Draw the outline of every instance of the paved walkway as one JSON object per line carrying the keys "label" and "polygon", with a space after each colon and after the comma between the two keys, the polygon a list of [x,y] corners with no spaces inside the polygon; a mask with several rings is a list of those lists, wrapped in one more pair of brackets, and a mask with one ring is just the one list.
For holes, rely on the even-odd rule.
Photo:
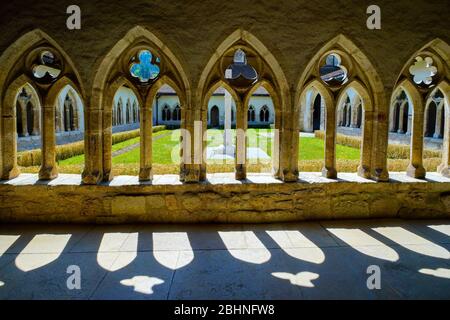
{"label": "paved walkway", "polygon": [[[283,299],[348,298],[353,299],[450,298],[450,220],[432,221],[368,220],[364,221],[333,221],[264,225],[128,225],[106,226],[52,225],[0,225],[0,299]],[[81,289],[68,290],[67,283],[76,287],[79,275]],[[369,289],[366,283],[377,286],[378,273],[380,289]]]}
{"label": "paved walkway", "polygon": [[[115,157],[133,150],[140,147],[140,142],[133,144],[118,150],[113,152],[111,157]],[[171,134],[171,132],[167,132],[167,133],[152,137],[152,141],[155,141],[167,136]]]}

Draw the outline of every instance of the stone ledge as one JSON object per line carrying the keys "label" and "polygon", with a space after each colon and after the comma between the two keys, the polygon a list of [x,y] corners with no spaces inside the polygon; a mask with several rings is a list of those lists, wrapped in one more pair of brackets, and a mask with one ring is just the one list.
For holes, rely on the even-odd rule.
{"label": "stone ledge", "polygon": [[320,173],[301,173],[298,183],[284,183],[266,174],[250,174],[246,181],[235,180],[232,173],[210,174],[206,182],[195,184],[183,184],[176,175],[155,176],[152,182],[140,183],[136,176],[118,176],[108,183],[97,185],[82,185],[80,175],[61,174],[57,179],[50,181],[39,181],[36,174],[23,174],[12,180],[0,182],[0,222],[84,222],[88,223],[165,222],[191,223],[206,222],[261,223],[321,219],[372,218],[381,217],[424,218],[437,218],[450,217],[450,179],[435,173],[427,173],[427,180],[421,180],[408,177],[403,173],[391,173],[390,183],[378,183],[360,177],[353,173],[340,173],[337,180],[323,178]]}

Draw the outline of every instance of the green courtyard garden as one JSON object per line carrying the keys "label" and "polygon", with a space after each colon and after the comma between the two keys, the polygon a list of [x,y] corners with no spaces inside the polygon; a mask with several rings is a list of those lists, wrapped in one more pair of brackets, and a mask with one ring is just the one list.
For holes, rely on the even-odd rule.
{"label": "green courtyard garden", "polygon": [[[180,129],[168,130],[163,127],[155,127],[153,135],[153,150],[152,154],[154,174],[175,174],[179,173]],[[139,171],[140,150],[139,145],[139,129],[132,132],[113,134],[112,157],[114,175],[137,175]],[[299,145],[299,171],[321,171],[324,157],[324,149],[323,132],[316,132],[315,136],[300,136]],[[360,154],[360,141],[358,137],[350,137],[338,135],[336,151],[338,172],[355,172],[359,164]],[[57,147],[57,154],[59,173],[81,173],[84,165],[83,142]],[[247,129],[248,148],[261,148],[270,158],[272,154],[273,129]],[[403,145],[390,145],[388,152],[388,166],[390,171],[405,171],[409,161],[409,146]],[[22,172],[39,172],[40,150],[19,152],[19,163]],[[212,173],[219,172],[233,172],[234,165],[232,160],[208,160],[208,172]],[[250,159],[247,172],[271,172],[271,159]],[[425,158],[424,165],[428,171],[435,171],[437,166],[440,162],[440,152],[428,150],[424,153]],[[223,144],[223,130],[217,129],[209,129],[207,133],[208,147],[214,147]],[[232,130],[232,140],[234,141],[235,130]]]}

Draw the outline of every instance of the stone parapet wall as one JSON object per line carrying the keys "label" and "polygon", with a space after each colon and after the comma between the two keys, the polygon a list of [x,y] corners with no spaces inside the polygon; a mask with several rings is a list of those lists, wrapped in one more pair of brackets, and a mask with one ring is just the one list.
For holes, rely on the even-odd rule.
{"label": "stone parapet wall", "polygon": [[395,217],[408,218],[450,218],[450,180],[434,173],[427,174],[427,181],[407,177],[404,173],[392,173],[390,182],[378,183],[359,177],[355,174],[340,174],[338,180],[332,180],[321,177],[319,173],[301,173],[298,183],[283,183],[267,175],[260,174],[250,175],[245,182],[234,180],[233,174],[216,174],[209,177],[208,182],[196,184],[182,184],[176,176],[156,176],[153,183],[139,183],[136,177],[123,176],[117,177],[109,184],[97,185],[81,185],[81,177],[77,175],[62,175],[51,182],[38,182],[36,175],[22,174],[18,178],[0,183],[0,222],[116,223],[193,223],[206,222],[229,223],[261,223],[303,220]]}

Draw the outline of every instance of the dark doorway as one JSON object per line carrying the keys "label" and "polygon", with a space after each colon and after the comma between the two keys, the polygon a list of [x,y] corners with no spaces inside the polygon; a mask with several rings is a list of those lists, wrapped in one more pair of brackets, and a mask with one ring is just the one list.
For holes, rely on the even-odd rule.
{"label": "dark doorway", "polygon": [[23,136],[22,112],[20,104],[17,101],[16,106],[16,129],[19,136]]}
{"label": "dark doorway", "polygon": [[211,109],[211,126],[215,128],[218,127],[219,127],[219,110],[217,106],[213,106]]}
{"label": "dark doorway", "polygon": [[28,103],[26,107],[27,115],[27,126],[28,134],[31,136],[34,130],[34,111],[33,106],[30,101]]}
{"label": "dark doorway", "polygon": [[396,103],[393,110],[394,114],[394,119],[393,132],[397,132],[399,128],[400,119],[402,119],[402,115],[400,113],[401,108],[399,103]]}
{"label": "dark doorway", "polygon": [[436,105],[433,100],[433,102],[430,103],[428,109],[428,116],[427,120],[425,136],[428,137],[433,137],[436,125]]}
{"label": "dark doorway", "polygon": [[320,130],[321,118],[321,97],[319,93],[314,100],[313,109],[313,130]]}
{"label": "dark doorway", "polygon": [[409,105],[410,104],[406,103],[404,109],[403,116],[402,114],[403,120],[403,132],[401,133],[405,133],[408,132],[408,127],[409,109]]}

